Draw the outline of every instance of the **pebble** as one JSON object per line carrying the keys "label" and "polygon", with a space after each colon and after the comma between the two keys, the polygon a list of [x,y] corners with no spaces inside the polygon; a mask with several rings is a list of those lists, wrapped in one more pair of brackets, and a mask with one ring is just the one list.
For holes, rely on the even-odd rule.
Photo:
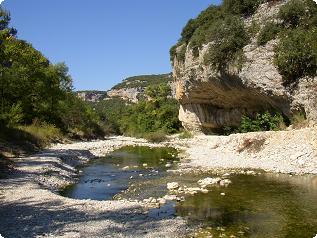
{"label": "pebble", "polygon": [[167,183],[167,189],[170,190],[175,190],[179,188],[180,187],[178,183],[176,182],[170,182],[172,183]]}

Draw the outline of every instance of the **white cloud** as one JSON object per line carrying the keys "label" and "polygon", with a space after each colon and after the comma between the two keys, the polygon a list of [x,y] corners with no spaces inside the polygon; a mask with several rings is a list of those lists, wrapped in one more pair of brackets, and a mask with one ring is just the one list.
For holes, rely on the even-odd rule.
{"label": "white cloud", "polygon": [[[5,0],[0,0],[0,5],[3,1]],[[316,0],[316,1],[317,1],[317,0]]]}

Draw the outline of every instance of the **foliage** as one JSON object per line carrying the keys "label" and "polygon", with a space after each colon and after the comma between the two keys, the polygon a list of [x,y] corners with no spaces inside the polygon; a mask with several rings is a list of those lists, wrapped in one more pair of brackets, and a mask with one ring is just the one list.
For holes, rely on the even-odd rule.
{"label": "foliage", "polygon": [[275,39],[277,35],[281,30],[280,26],[277,24],[273,22],[268,22],[261,30],[258,36],[257,40],[257,44],[260,45],[264,45],[271,40]]}
{"label": "foliage", "polygon": [[243,116],[241,122],[240,126],[238,130],[240,132],[244,133],[248,132],[265,131],[277,130],[283,127],[284,123],[283,116],[282,118],[281,114],[277,113],[274,115],[272,115],[268,112],[262,113],[264,114],[257,113],[254,118],[251,118],[247,116]]}
{"label": "foliage", "polygon": [[282,19],[284,24],[285,25],[289,27],[296,27],[298,26],[305,15],[305,5],[304,5],[302,0],[292,0],[280,8],[279,14],[278,14],[280,19]]}
{"label": "foliage", "polygon": [[292,115],[291,119],[291,123],[294,129],[298,129],[306,127],[309,125],[307,120],[306,115],[304,111],[300,111],[298,112],[293,115]]}
{"label": "foliage", "polygon": [[93,106],[101,119],[103,121],[108,125],[107,131],[111,134],[120,134],[124,133],[120,130],[121,125],[121,121],[124,116],[128,116],[130,105],[124,100],[120,98],[110,98],[112,99],[103,100],[97,103],[93,103]]}
{"label": "foliage", "polygon": [[141,137],[145,134],[151,132],[162,131],[169,134],[174,133],[178,131],[180,127],[180,123],[178,119],[178,105],[175,99],[166,99],[164,100],[160,100],[142,101],[137,104],[132,105],[129,109],[129,114],[124,116],[121,121],[121,125],[120,130],[125,134],[130,136],[134,136]]}
{"label": "foliage", "polygon": [[155,143],[159,143],[165,141],[167,139],[166,134],[165,132],[158,131],[156,132],[151,132],[144,135],[144,138],[151,142]]}
{"label": "foliage", "polygon": [[[53,64],[30,44],[15,37],[16,30],[8,27],[10,20],[10,14],[0,7],[0,114],[0,126],[9,130],[16,128],[25,129],[29,133],[34,132],[42,138],[47,137],[42,133],[46,128],[48,133],[59,130],[66,134],[78,129],[82,132],[84,137],[89,137],[97,135],[102,136],[101,124],[97,115],[90,106],[86,105],[75,97],[72,92],[72,80],[67,67],[64,63]],[[35,121],[38,121],[37,125],[31,124]]]}
{"label": "foliage", "polygon": [[230,16],[223,20],[219,20],[213,24],[214,28],[210,28],[208,35],[209,39],[211,39],[212,43],[206,56],[205,61],[206,64],[210,64],[219,70],[225,69],[228,65],[236,60],[236,56],[247,43],[248,39],[242,20],[239,18],[234,16]]}
{"label": "foliage", "polygon": [[156,85],[167,82],[171,82],[172,80],[171,74],[161,74],[157,75],[142,75],[138,76],[130,77],[124,80],[120,83],[114,86],[112,89],[132,88],[140,88],[138,87],[145,88],[151,85]]}
{"label": "foliage", "polygon": [[[170,51],[171,55],[171,60],[173,60],[176,54],[178,60],[184,60],[184,54],[183,49],[189,44],[193,51],[195,57],[199,56],[199,50],[202,46],[204,44],[211,42],[209,52],[205,60],[206,63],[210,63],[218,69],[224,69],[229,62],[235,62],[237,53],[248,43],[249,36],[244,28],[244,24],[241,18],[254,12],[261,1],[255,0],[227,0],[220,6],[216,6],[212,5],[204,11],[195,19],[191,19],[184,28],[181,35],[182,36],[176,45],[172,47]],[[177,47],[181,47],[179,46],[185,47],[177,52]]]}
{"label": "foliage", "polygon": [[63,138],[62,132],[55,126],[50,124],[45,123],[41,123],[36,121],[30,125],[24,126],[19,126],[18,128],[23,131],[30,134],[34,138],[36,139],[38,145],[42,146],[40,147],[46,146],[53,142],[57,142],[62,140]]}
{"label": "foliage", "polygon": [[297,79],[304,76],[311,76],[313,77],[317,75],[317,44],[316,40],[317,34],[317,5],[311,0],[290,0],[289,2],[280,8],[279,17],[285,30],[279,34],[280,41],[275,50],[275,57],[274,62],[278,68],[279,72],[283,75],[285,82],[293,82]]}
{"label": "foliage", "polygon": [[262,1],[260,0],[224,0],[223,5],[224,10],[229,13],[234,14],[246,16],[248,16],[254,13]]}
{"label": "foliage", "polygon": [[182,132],[179,136],[180,139],[188,139],[193,138],[193,134],[192,133],[188,131],[183,131],[185,132]]}
{"label": "foliage", "polygon": [[298,78],[304,76],[316,76],[317,66],[317,28],[313,28],[309,30],[300,28],[299,28],[288,31],[285,36],[281,38],[279,43],[275,50],[275,60],[274,62],[277,66],[279,71],[284,77],[285,81],[293,81]]}
{"label": "foliage", "polygon": [[163,84],[148,86],[145,90],[146,98],[135,104],[127,104],[127,102],[121,99],[116,99],[116,98],[100,102],[94,105],[96,111],[102,119],[107,121],[107,124],[113,125],[112,129],[114,133],[124,134],[130,136],[143,137],[149,133],[160,132],[167,134],[173,133],[178,131],[180,127],[180,123],[178,119],[178,104],[176,100],[168,98],[170,94],[170,87],[165,83]]}
{"label": "foliage", "polygon": [[261,30],[261,28],[260,24],[259,24],[254,20],[253,20],[250,26],[247,30],[248,30],[248,34],[253,37]]}
{"label": "foliage", "polygon": [[77,98],[73,93],[69,93],[66,98],[66,100],[59,103],[59,111],[61,123],[61,127],[64,131],[68,132],[71,137],[78,138],[98,138],[98,137],[102,138],[105,134],[104,127],[105,121],[100,118],[93,108],[93,107]]}

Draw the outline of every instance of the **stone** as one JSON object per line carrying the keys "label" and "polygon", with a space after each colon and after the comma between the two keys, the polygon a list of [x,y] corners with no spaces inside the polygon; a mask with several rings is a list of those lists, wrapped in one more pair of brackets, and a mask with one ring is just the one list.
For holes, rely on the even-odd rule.
{"label": "stone", "polygon": [[175,190],[179,188],[180,187],[178,183],[176,182],[170,182],[172,183],[167,183],[167,189],[170,190]]}
{"label": "stone", "polygon": [[131,168],[128,166],[126,166],[121,169],[123,170],[129,170]]}
{"label": "stone", "polygon": [[256,172],[251,170],[245,172],[247,173],[245,174],[250,175],[256,175]]}
{"label": "stone", "polygon": [[209,186],[218,184],[221,180],[221,178],[212,178],[208,177],[203,179],[202,179],[198,181],[198,184],[202,187],[204,188]]}
{"label": "stone", "polygon": [[167,168],[173,167],[172,166],[172,164],[170,163],[168,163],[164,166]]}
{"label": "stone", "polygon": [[157,199],[159,204],[163,205],[166,204],[166,199],[162,198],[158,198],[160,199]]}
{"label": "stone", "polygon": [[224,179],[219,182],[220,186],[227,186],[232,183],[230,179]]}
{"label": "stone", "polygon": [[165,195],[163,198],[166,200],[175,201],[179,198],[175,195]]}

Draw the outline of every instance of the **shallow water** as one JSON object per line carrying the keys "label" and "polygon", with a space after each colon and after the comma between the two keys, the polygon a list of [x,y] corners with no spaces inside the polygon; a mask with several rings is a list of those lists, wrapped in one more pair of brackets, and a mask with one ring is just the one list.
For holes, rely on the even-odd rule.
{"label": "shallow water", "polygon": [[[127,146],[115,151],[107,156],[93,161],[83,167],[79,168],[82,172],[79,179],[78,183],[67,187],[61,192],[62,195],[68,197],[78,199],[107,200],[112,199],[117,194],[129,188],[129,183],[138,181],[139,183],[152,179],[164,176],[168,168],[173,168],[179,160],[177,157],[177,151],[172,148],[159,148],[139,147]],[[170,167],[166,167],[167,163]]]}
{"label": "shallow water", "polygon": [[[160,218],[168,216],[182,216],[188,220],[188,224],[199,228],[193,236],[202,237],[290,237],[298,238],[305,237],[313,238],[317,231],[317,176],[297,176],[263,173],[259,175],[230,175],[229,179],[233,182],[227,187],[214,186],[207,194],[199,193],[195,195],[186,196],[183,202],[170,202],[158,209],[151,209],[148,215]],[[151,197],[163,197],[167,192],[166,183],[177,181],[183,186],[197,187],[197,181],[208,176],[213,178],[214,174],[186,174],[170,173],[165,170],[177,167],[177,151],[170,148],[124,147],[108,156],[94,161],[86,166],[81,168],[82,172],[79,182],[63,191],[64,196],[80,199],[88,198],[97,200],[118,199],[136,199],[140,200]],[[166,164],[170,164],[172,166],[167,169]]]}

